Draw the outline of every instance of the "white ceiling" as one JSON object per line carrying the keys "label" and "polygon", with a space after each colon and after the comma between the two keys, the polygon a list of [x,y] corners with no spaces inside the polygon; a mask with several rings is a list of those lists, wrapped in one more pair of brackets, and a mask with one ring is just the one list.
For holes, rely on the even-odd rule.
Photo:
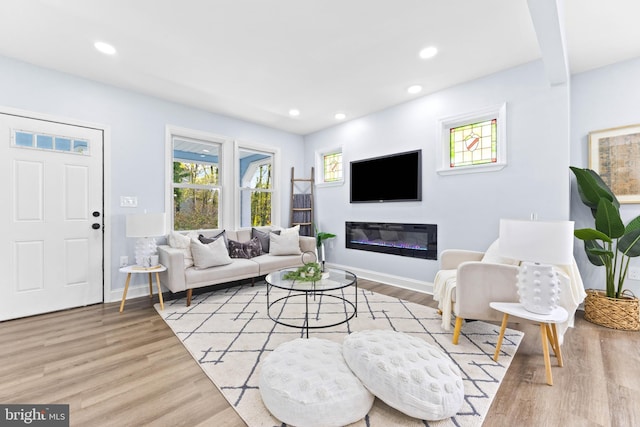
{"label": "white ceiling", "polygon": [[[307,134],[336,124],[334,114],[340,110],[349,120],[470,80],[541,58],[537,37],[547,29],[537,21],[534,28],[526,0],[116,0],[0,0],[0,54],[34,64],[298,134]],[[564,0],[567,55],[572,74],[640,56],[640,0]],[[98,53],[92,44],[99,40],[114,44],[118,53],[111,57]],[[417,56],[421,48],[432,45],[440,50],[436,57],[425,61]],[[408,95],[406,88],[417,83],[425,88],[419,95]],[[296,107],[302,114],[290,118],[288,111]],[[533,3],[553,0],[528,0]]]}

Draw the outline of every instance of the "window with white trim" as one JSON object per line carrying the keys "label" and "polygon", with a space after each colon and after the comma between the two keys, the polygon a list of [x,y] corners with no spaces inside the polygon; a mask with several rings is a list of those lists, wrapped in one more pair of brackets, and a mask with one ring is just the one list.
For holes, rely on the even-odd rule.
{"label": "window with white trim", "polygon": [[318,172],[317,177],[318,184],[340,184],[344,182],[344,171],[342,150],[339,148],[317,153],[316,158],[317,168]]}
{"label": "window with white trim", "polygon": [[264,226],[272,224],[273,213],[274,173],[274,153],[270,152],[247,148],[238,148],[238,156],[239,188],[240,227]]}
{"label": "window with white trim", "polygon": [[173,170],[172,190],[173,198],[173,229],[177,231],[217,229],[221,223],[222,190],[221,181],[221,163],[220,158],[222,144],[210,141],[182,137],[174,135],[172,136]]}
{"label": "window with white trim", "polygon": [[439,121],[440,140],[438,147],[441,166],[437,171],[441,175],[496,171],[506,167],[506,104],[505,104],[473,112],[443,119]]}

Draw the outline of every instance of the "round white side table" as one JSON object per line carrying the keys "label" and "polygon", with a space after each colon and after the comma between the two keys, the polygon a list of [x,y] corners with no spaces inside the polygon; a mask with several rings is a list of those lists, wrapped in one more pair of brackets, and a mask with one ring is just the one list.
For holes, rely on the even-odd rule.
{"label": "round white side table", "polygon": [[558,366],[562,367],[563,363],[560,345],[559,346],[556,324],[564,322],[568,319],[568,312],[562,307],[556,307],[550,314],[546,315],[534,313],[527,310],[519,303],[491,302],[490,307],[500,312],[504,313],[499,337],[493,359],[497,362],[509,315],[511,315],[540,324],[541,335],[545,366],[547,384],[553,385],[548,342],[550,343],[558,362]]}
{"label": "round white side table", "polygon": [[157,266],[147,268],[134,265],[123,267],[118,270],[122,273],[127,273],[127,277],[120,307],[120,313],[124,310],[125,301],[132,274],[148,273],[149,289],[149,295],[151,299],[153,297],[152,274],[155,273],[161,311],[164,309],[163,298],[161,288],[159,273],[168,270],[162,263]]}

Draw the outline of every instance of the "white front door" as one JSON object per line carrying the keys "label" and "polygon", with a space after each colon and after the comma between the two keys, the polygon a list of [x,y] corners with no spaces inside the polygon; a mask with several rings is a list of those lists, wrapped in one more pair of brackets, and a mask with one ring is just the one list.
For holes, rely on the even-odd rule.
{"label": "white front door", "polygon": [[103,294],[103,131],[95,129],[0,113],[0,218],[0,320],[10,319],[102,302]]}

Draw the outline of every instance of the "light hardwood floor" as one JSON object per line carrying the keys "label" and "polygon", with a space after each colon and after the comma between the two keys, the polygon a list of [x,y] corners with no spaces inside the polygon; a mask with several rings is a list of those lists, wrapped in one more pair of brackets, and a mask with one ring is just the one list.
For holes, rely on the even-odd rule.
{"label": "light hardwood floor", "polygon": [[[242,421],[152,307],[152,302],[147,297],[128,301],[124,313],[119,313],[119,303],[102,304],[0,323],[0,402],[37,404],[60,403],[70,404],[71,426],[245,426]],[[525,337],[507,373],[484,422],[484,426],[640,426],[640,333],[611,330],[586,322],[578,311],[575,328],[568,331],[562,348],[565,364],[563,368],[555,366],[552,358],[554,386],[545,385],[545,372],[538,326],[509,324],[525,332]],[[437,306],[429,296],[360,279],[359,285],[383,293],[430,306]]]}

